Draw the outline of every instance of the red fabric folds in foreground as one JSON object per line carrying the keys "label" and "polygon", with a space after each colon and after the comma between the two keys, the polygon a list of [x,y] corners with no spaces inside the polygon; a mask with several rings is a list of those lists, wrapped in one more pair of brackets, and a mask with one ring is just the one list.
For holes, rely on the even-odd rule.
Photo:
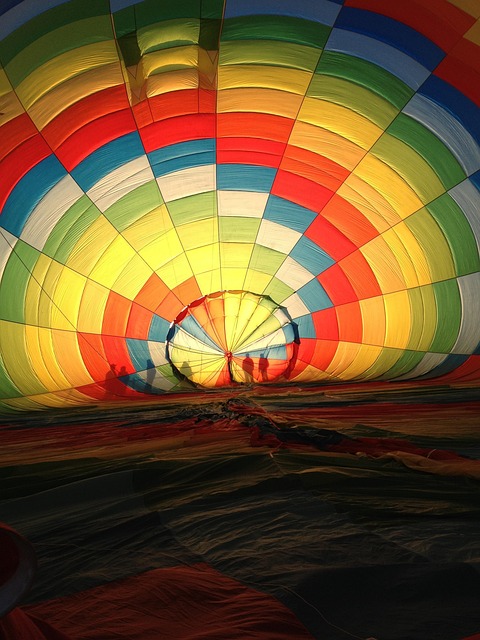
{"label": "red fabric folds in foreground", "polygon": [[[124,580],[94,588],[75,595],[44,602],[27,608],[28,613],[44,620],[67,635],[72,640],[118,640],[122,638],[130,640],[198,640],[205,638],[228,640],[242,640],[246,638],[272,640],[313,640],[311,636],[290,610],[274,598],[244,585],[221,574],[205,564],[153,570]],[[57,640],[58,636],[44,635],[49,640]]]}

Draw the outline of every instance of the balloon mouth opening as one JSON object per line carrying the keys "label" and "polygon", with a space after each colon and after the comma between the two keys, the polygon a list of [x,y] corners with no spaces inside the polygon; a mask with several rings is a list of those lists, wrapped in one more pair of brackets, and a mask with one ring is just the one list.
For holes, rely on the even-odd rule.
{"label": "balloon mouth opening", "polygon": [[185,306],[172,323],[166,341],[166,356],[176,374],[182,379],[186,379],[197,386],[209,388],[273,382],[279,380],[293,364],[299,342],[297,328],[285,309],[266,296],[247,291],[219,291],[202,297]]}

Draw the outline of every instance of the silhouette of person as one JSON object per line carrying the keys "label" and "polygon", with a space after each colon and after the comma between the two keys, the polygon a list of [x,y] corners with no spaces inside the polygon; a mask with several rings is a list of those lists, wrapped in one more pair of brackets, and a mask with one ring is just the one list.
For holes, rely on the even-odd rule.
{"label": "silhouette of person", "polygon": [[156,374],[156,369],[151,359],[148,359],[146,363],[146,392],[149,393],[153,390],[153,384]]}
{"label": "silhouette of person", "polygon": [[116,393],[116,383],[117,381],[116,364],[110,364],[110,368],[107,372],[105,378],[105,397],[110,398],[115,397]]}
{"label": "silhouette of person", "polygon": [[243,361],[243,368],[245,375],[245,383],[249,383],[253,382],[253,376],[254,364],[252,359],[249,354],[250,353],[247,353],[245,358]]}
{"label": "silhouette of person", "polygon": [[262,355],[259,360],[259,369],[261,381],[267,381],[268,377],[267,372],[269,364],[268,359],[263,355]]}

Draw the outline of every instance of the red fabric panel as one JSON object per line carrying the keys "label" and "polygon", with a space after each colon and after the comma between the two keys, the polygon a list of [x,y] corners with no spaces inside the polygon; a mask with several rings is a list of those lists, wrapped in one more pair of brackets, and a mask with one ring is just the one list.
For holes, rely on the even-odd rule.
{"label": "red fabric panel", "polygon": [[128,101],[126,97],[125,89],[123,85],[118,86],[99,91],[80,100],[67,108],[59,114],[43,128],[42,134],[53,149],[57,148],[73,134],[87,124],[103,116],[108,115],[129,107]]}
{"label": "red fabric panel", "polygon": [[235,113],[218,114],[217,119],[217,137],[235,137],[241,132],[244,136],[261,138],[286,143],[290,135],[294,121],[280,116],[257,113]]}
{"label": "red fabric panel", "polygon": [[334,307],[312,313],[312,317],[317,338],[325,340],[338,340],[339,333],[337,316]]}
{"label": "red fabric panel", "polygon": [[480,47],[473,42],[463,39],[455,48],[452,55],[450,55],[441,62],[435,70],[435,75],[446,81],[458,89],[475,103],[480,106]]}
{"label": "red fabric panel", "polygon": [[207,114],[199,114],[176,117],[154,123],[140,130],[140,134],[146,151],[148,153],[163,147],[181,142],[207,138],[213,138],[215,135],[215,119],[213,115]]}
{"label": "red fabric panel", "polygon": [[361,311],[359,303],[355,302],[337,307],[336,311],[339,329],[339,340],[350,342],[360,343],[362,341],[363,333],[363,324]]}
{"label": "red fabric panel", "polygon": [[143,574],[67,597],[60,598],[29,607],[27,611],[45,620],[72,637],[84,640],[104,640],[108,638],[140,640],[197,640],[201,638],[215,640],[243,640],[249,638],[259,640],[312,640],[311,636],[290,610],[273,597],[250,588],[202,564],[153,570]]}
{"label": "red fabric panel", "polygon": [[280,169],[277,174],[271,192],[274,195],[284,198],[314,211],[320,211],[332,195],[332,191],[325,187],[305,178]]}
{"label": "red fabric panel", "polygon": [[102,340],[100,335],[92,334],[85,334],[78,332],[77,337],[79,347],[83,361],[88,371],[93,379],[103,379],[108,368],[108,360],[104,348]]}
{"label": "red fabric panel", "polygon": [[167,286],[156,273],[153,273],[136,296],[135,301],[138,304],[152,311],[154,311],[158,306],[160,301],[164,300],[170,291]]}
{"label": "red fabric panel", "polygon": [[189,304],[193,301],[202,296],[202,293],[194,276],[192,277],[172,289],[172,292],[178,299],[182,304],[183,307]]}
{"label": "red fabric panel", "polygon": [[6,616],[0,619],[0,640],[70,640],[70,638],[61,632],[54,629],[47,623],[25,613],[20,609],[16,608]]}
{"label": "red fabric panel", "polygon": [[[159,121],[178,116],[182,116],[190,114],[198,114],[199,108],[198,102],[199,98],[198,89],[187,89],[189,90],[176,91],[170,92],[156,96],[148,100],[148,106],[151,114],[154,121]],[[140,111],[138,104],[136,108],[136,113]]]}
{"label": "red fabric panel", "polygon": [[102,336],[102,340],[107,358],[107,360],[110,365],[115,364],[116,366],[117,376],[121,370],[124,366],[127,374],[134,373],[135,369],[131,362],[125,338],[109,336]]}
{"label": "red fabric panel", "polygon": [[21,178],[27,174],[29,170],[51,154],[50,148],[39,134],[28,139],[13,150],[4,160],[0,162],[0,209],[2,209],[9,195]]}
{"label": "red fabric panel", "polygon": [[283,160],[281,166],[283,170],[297,174],[314,181],[333,191],[337,190],[349,174],[350,172],[330,159],[308,150],[292,146],[288,146]]}
{"label": "red fabric panel", "polygon": [[154,313],[159,316],[169,321],[173,321],[187,303],[182,303],[178,298],[172,290],[161,302],[155,310]]}
{"label": "red fabric panel", "polygon": [[379,232],[358,209],[335,193],[322,210],[322,216],[328,220],[338,229],[346,234],[352,243],[359,247],[379,235]]}
{"label": "red fabric panel", "polygon": [[27,139],[39,134],[34,125],[27,114],[23,114],[11,120],[2,126],[2,143],[0,146],[0,161],[4,158]]}
{"label": "red fabric panel", "polygon": [[102,333],[115,336],[124,336],[132,303],[127,299],[111,290],[107,301],[104,314],[102,326]]}
{"label": "red fabric panel", "polygon": [[402,2],[378,2],[378,0],[345,0],[344,6],[354,7],[379,13],[406,24],[425,36],[446,51],[452,47],[458,39],[462,35],[473,25],[475,19],[446,0],[424,0],[420,2],[413,0],[402,0]]}
{"label": "red fabric panel", "polygon": [[69,172],[89,155],[96,150],[107,143],[131,132],[137,128],[130,109],[115,112],[92,121],[70,135],[68,139],[56,149],[56,154]]}
{"label": "red fabric panel", "polygon": [[12,537],[9,532],[0,526],[0,590],[5,583],[16,573],[19,560],[19,554],[18,549]]}
{"label": "red fabric panel", "polygon": [[305,235],[317,244],[335,260],[340,260],[349,254],[356,250],[356,246],[351,242],[349,238],[340,231],[332,224],[321,215],[318,214],[306,231]]}
{"label": "red fabric panel", "polygon": [[341,261],[340,265],[350,282],[357,295],[358,299],[362,299],[376,296],[382,294],[379,284],[369,264],[359,250],[347,256]]}
{"label": "red fabric panel", "polygon": [[217,141],[217,163],[228,163],[251,164],[278,168],[283,153],[285,149],[285,144],[280,142],[262,139],[263,138],[247,138],[234,137],[230,138],[219,138]]}
{"label": "red fabric panel", "polygon": [[136,339],[148,339],[149,328],[152,320],[152,312],[133,302],[131,309],[126,330],[125,337]]}
{"label": "red fabric panel", "polygon": [[340,265],[334,264],[329,268],[318,276],[317,278],[327,293],[334,306],[357,301],[358,297],[349,280],[346,276]]}
{"label": "red fabric panel", "polygon": [[459,381],[463,382],[472,381],[478,381],[480,372],[480,355],[472,355],[460,366],[452,372],[436,379],[437,380]]}
{"label": "red fabric panel", "polygon": [[322,371],[326,370],[329,366],[338,348],[338,341],[320,340],[315,343],[315,347],[313,355],[312,354],[311,364]]}

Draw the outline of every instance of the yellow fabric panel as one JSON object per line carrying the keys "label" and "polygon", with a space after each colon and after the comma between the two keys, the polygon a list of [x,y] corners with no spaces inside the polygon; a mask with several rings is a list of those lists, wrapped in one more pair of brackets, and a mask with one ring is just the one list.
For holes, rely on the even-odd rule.
{"label": "yellow fabric panel", "polygon": [[68,382],[58,364],[56,355],[53,351],[52,333],[49,329],[30,326],[26,325],[26,346],[33,371],[44,387],[49,391],[64,388],[68,386]]}
{"label": "yellow fabric panel", "polygon": [[[119,70],[117,49],[114,41],[103,41],[68,51],[58,56],[39,67],[16,87],[16,92],[25,107],[29,109],[43,96],[56,87],[73,77],[77,76],[90,69],[104,66],[116,62]],[[6,70],[8,74],[8,64]]]}
{"label": "yellow fabric panel", "polygon": [[367,154],[355,170],[356,175],[370,185],[386,199],[393,209],[403,219],[423,206],[423,203],[413,189],[397,174],[395,170],[371,154]]}
{"label": "yellow fabric panel", "polygon": [[448,0],[450,4],[452,4],[457,7],[473,16],[478,18],[480,16],[480,12],[478,2],[478,0]]}
{"label": "yellow fabric panel", "polygon": [[386,322],[384,302],[382,296],[359,300],[362,318],[369,319],[363,323],[362,328],[363,331],[362,340],[365,344],[372,345],[383,346],[385,340]]}
{"label": "yellow fabric panel", "polygon": [[152,270],[145,262],[141,256],[135,254],[127,263],[112,286],[112,289],[130,300],[134,300],[137,295],[151,275]]}
{"label": "yellow fabric panel", "polygon": [[185,254],[181,253],[177,257],[160,267],[156,272],[166,285],[171,289],[189,279],[193,274],[192,270]]}
{"label": "yellow fabric panel", "polygon": [[73,248],[67,262],[67,266],[76,271],[88,276],[108,247],[118,235],[118,231],[113,226],[105,217],[99,216],[88,228]]}
{"label": "yellow fabric panel", "polygon": [[[480,20],[477,21],[467,32],[464,36],[465,38],[478,45],[480,45]],[[470,0],[476,4],[477,10],[477,17],[480,13],[478,5],[477,0]]]}
{"label": "yellow fabric panel", "polygon": [[345,107],[321,99],[306,97],[302,105],[298,119],[319,126],[336,133],[348,140],[353,142],[365,150],[370,149],[383,132],[383,129],[373,123],[367,118]]}
{"label": "yellow fabric panel", "polygon": [[401,220],[400,216],[394,210],[388,201],[370,185],[366,183],[359,177],[354,174],[350,174],[344,184],[338,189],[337,193],[361,212],[370,223],[381,233],[397,223]]}
{"label": "yellow fabric panel", "polygon": [[0,67],[0,96],[1,100],[0,121],[0,126],[1,126],[24,112],[24,110],[21,104],[13,90],[4,70]]}
{"label": "yellow fabric panel", "polygon": [[236,243],[230,242],[228,243],[220,242],[220,257],[222,268],[242,268],[246,270],[250,261],[251,255],[254,248],[254,243]]}
{"label": "yellow fabric panel", "polygon": [[159,237],[139,251],[140,255],[151,268],[154,272],[159,269],[164,265],[177,256],[183,253],[183,248],[178,237],[176,229],[171,230]]}
{"label": "yellow fabric panel", "polygon": [[237,40],[222,42],[220,53],[220,66],[254,64],[275,67],[299,69],[312,73],[316,68],[321,53],[319,49],[291,42],[270,40],[261,42],[257,40]]}
{"label": "yellow fabric panel", "polygon": [[75,272],[69,269],[64,268],[60,273],[55,289],[53,293],[51,309],[51,324],[50,326],[70,330],[76,326],[82,296],[86,281],[86,277]]}
{"label": "yellow fabric panel", "polygon": [[297,115],[303,99],[301,95],[294,94],[271,89],[263,89],[244,88],[240,89],[230,89],[219,91],[217,98],[217,113],[234,112],[259,112],[268,113],[294,119]]}
{"label": "yellow fabric panel", "polygon": [[166,93],[187,89],[194,89],[198,87],[199,83],[197,70],[192,68],[176,70],[152,76],[146,82],[146,94],[149,98]]}
{"label": "yellow fabric panel", "polygon": [[390,247],[397,260],[402,272],[407,287],[415,287],[421,285],[429,284],[432,280],[430,271],[425,254],[414,235],[403,221],[383,234],[384,239]]}
{"label": "yellow fabric panel", "polygon": [[360,344],[354,361],[342,372],[342,378],[347,379],[354,379],[360,377],[363,379],[367,379],[372,376],[364,375],[367,370],[374,365],[382,351],[381,347],[374,346],[366,344]]}
{"label": "yellow fabric panel", "polygon": [[1,404],[12,409],[17,410],[33,410],[33,411],[45,408],[45,404],[42,400],[43,396],[39,396],[40,398],[39,402],[37,402],[33,399],[28,397],[15,398],[11,399],[2,399]]}
{"label": "yellow fabric panel", "polygon": [[[53,294],[60,275],[65,268],[63,265],[51,259],[50,265],[45,275],[42,285],[42,290],[38,302],[38,324],[41,326],[56,328],[51,325],[52,319],[51,315],[52,299]],[[66,328],[70,330],[74,327],[72,324],[66,321],[65,317],[58,317],[60,324],[58,328]]]}
{"label": "yellow fabric panel", "polygon": [[[376,157],[394,170],[414,191],[424,204],[431,202],[445,192],[445,188],[438,176],[428,162],[415,150],[409,145],[395,137],[385,133],[382,139],[381,149],[377,145],[372,149],[371,153]],[[397,180],[396,189],[399,189],[401,183]]]}
{"label": "yellow fabric panel", "polygon": [[213,292],[219,291],[224,288],[222,282],[222,275],[220,269],[212,271],[207,271],[203,273],[196,273],[195,277],[198,285],[203,296]]}
{"label": "yellow fabric panel", "polygon": [[126,263],[135,256],[135,252],[132,248],[122,236],[118,235],[101,254],[99,259],[90,274],[90,278],[98,282],[107,288],[111,288],[116,279],[118,278]]}
{"label": "yellow fabric panel", "polygon": [[220,90],[231,89],[242,87],[255,87],[275,89],[282,91],[304,95],[310,82],[312,75],[310,72],[271,66],[253,65],[234,65],[226,67],[220,67],[218,73],[218,87]]}
{"label": "yellow fabric panel", "polygon": [[371,371],[367,371],[366,374],[369,377],[376,378],[385,374],[388,374],[385,379],[389,380],[388,372],[398,361],[405,352],[399,349],[384,348],[376,361],[372,366]]}
{"label": "yellow fabric panel", "polygon": [[331,376],[329,374],[309,364],[293,379],[296,382],[311,382],[328,380]]}
{"label": "yellow fabric panel", "polygon": [[73,331],[54,331],[52,334],[55,353],[57,357],[59,366],[61,367],[70,383],[71,387],[81,386],[92,383],[92,378],[84,366],[78,343],[77,333]]}
{"label": "yellow fabric panel", "polygon": [[192,68],[197,69],[198,63],[198,46],[194,45],[187,45],[166,49],[158,50],[143,56],[142,63],[144,77],[147,78],[153,75],[165,72],[173,71],[185,68]]}
{"label": "yellow fabric panel", "polygon": [[179,238],[183,246],[187,251],[201,246],[218,242],[218,221],[216,217],[214,218],[209,218],[177,226],[177,230]]}
{"label": "yellow fabric panel", "polygon": [[125,83],[117,62],[87,70],[54,87],[36,101],[29,110],[29,115],[41,131],[48,123],[74,103],[100,91]]}
{"label": "yellow fabric panel", "polygon": [[[40,316],[40,300],[45,294],[41,287],[45,287],[45,279],[52,264],[53,260],[44,254],[39,254],[38,258],[32,271],[31,277],[29,278],[25,294],[25,323],[33,325],[48,326],[49,317],[44,315]],[[50,289],[46,288],[47,296]]]}
{"label": "yellow fabric panel", "polygon": [[[245,268],[226,267],[222,267],[222,273],[221,271],[222,281],[222,289],[240,290],[244,289],[245,272]],[[254,291],[256,292],[256,288]]]}
{"label": "yellow fabric panel", "polygon": [[200,20],[197,18],[180,18],[178,19],[167,20],[147,25],[137,31],[137,40],[140,51],[144,54],[154,50],[178,45],[180,43],[185,44],[189,43],[193,44],[198,42],[200,27]]}
{"label": "yellow fabric panel", "polygon": [[330,375],[340,380],[345,380],[349,378],[344,373],[352,363],[356,360],[361,349],[361,344],[340,341],[335,354],[325,371]]}
{"label": "yellow fabric panel", "polygon": [[122,232],[123,236],[132,247],[137,251],[139,251],[168,232],[173,228],[173,224],[166,206],[167,205],[163,204],[155,209],[144,215]]}
{"label": "yellow fabric panel", "polygon": [[[432,343],[437,327],[437,306],[433,286],[425,286],[414,289],[408,291],[412,316],[415,320],[412,330],[408,347],[413,350],[428,351],[431,347]],[[421,325],[419,330],[413,331],[419,324]]]}
{"label": "yellow fabric panel", "polygon": [[392,252],[391,248],[382,236],[378,236],[359,249],[372,269],[380,286],[381,291],[385,293],[389,293],[405,289],[406,286],[402,276],[402,273],[395,256]]}
{"label": "yellow fabric panel", "polygon": [[354,168],[365,154],[365,150],[353,142],[344,138],[337,133],[315,125],[300,121],[296,121],[289,139],[289,145],[300,147],[327,157],[350,171]]}
{"label": "yellow fabric panel", "polygon": [[412,320],[410,302],[409,296],[407,291],[399,291],[395,293],[385,295],[384,299],[386,318],[386,327],[385,346],[394,348],[405,349],[408,343],[411,329]]}
{"label": "yellow fabric panel", "polygon": [[260,295],[263,294],[266,289],[272,280],[272,276],[268,274],[249,268],[246,273],[243,287],[245,290],[254,292]]}
{"label": "yellow fabric panel", "polygon": [[5,368],[15,385],[23,395],[28,395],[38,393],[42,393],[46,390],[32,369],[27,350],[26,341],[26,325],[4,321],[1,321],[0,344],[0,348],[3,358]]}
{"label": "yellow fabric panel", "polygon": [[88,333],[96,333],[101,334],[102,330],[102,322],[106,304],[109,294],[109,290],[103,287],[97,283],[87,279],[82,295],[78,318],[76,325],[78,331]]}

